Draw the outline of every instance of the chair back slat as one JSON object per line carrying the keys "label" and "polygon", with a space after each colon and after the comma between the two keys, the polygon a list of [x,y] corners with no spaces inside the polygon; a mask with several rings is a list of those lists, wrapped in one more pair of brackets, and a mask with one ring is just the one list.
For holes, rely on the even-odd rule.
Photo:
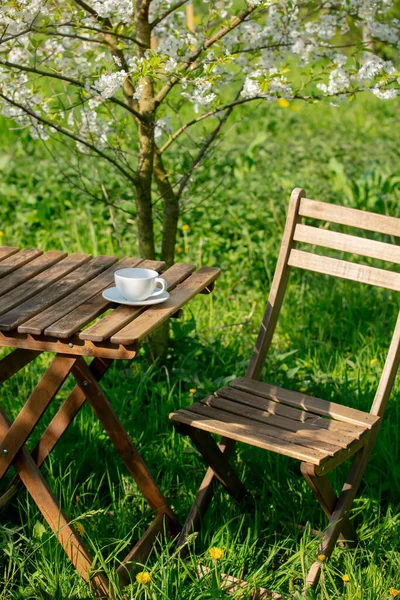
{"label": "chair back slat", "polygon": [[288,265],[320,273],[338,277],[384,288],[396,291],[400,291],[400,274],[382,269],[354,263],[347,261],[293,249],[289,256]]}
{"label": "chair back slat", "polygon": [[334,223],[363,229],[379,233],[400,237],[400,219],[393,217],[367,212],[357,209],[349,208],[305,198],[302,198],[299,208],[299,216],[328,221]]}
{"label": "chair back slat", "polygon": [[295,229],[294,236],[295,241],[314,245],[330,249],[352,253],[362,256],[400,264],[400,246],[359,237],[356,236],[302,224],[298,224]]}
{"label": "chair back slat", "polygon": [[[396,237],[400,237],[400,218],[377,214],[309,199],[303,189],[295,188],[291,197],[279,256],[264,316],[256,343],[245,377],[254,380],[259,379],[274,333],[285,294],[291,267],[299,268],[396,291],[400,291],[400,274],[388,268],[378,268],[324,255],[297,249],[298,242],[366,257],[400,265],[400,246],[395,243],[389,243],[302,224],[300,220],[304,217],[356,228]],[[371,410],[372,415],[383,416],[400,362],[400,313],[392,339],[379,385]]]}

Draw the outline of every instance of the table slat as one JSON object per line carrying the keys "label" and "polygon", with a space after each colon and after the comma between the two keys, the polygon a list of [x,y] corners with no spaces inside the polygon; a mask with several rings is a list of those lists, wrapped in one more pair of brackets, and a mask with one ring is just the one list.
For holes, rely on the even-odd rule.
{"label": "table slat", "polygon": [[[132,321],[149,307],[146,306],[132,307],[124,305],[120,305],[113,311],[105,316],[101,320],[79,334],[79,338],[99,342],[109,339],[115,333]],[[194,265],[177,263],[161,275],[167,281],[167,290],[169,291],[186,279],[195,269]]]}
{"label": "table slat", "polygon": [[0,261],[1,261],[11,255],[14,254],[20,250],[16,247],[2,246],[0,248]]}
{"label": "table slat", "polygon": [[91,259],[91,255],[75,253],[70,255],[41,273],[37,275],[30,280],[23,283],[0,298],[0,315],[8,311],[29,299],[51,285],[53,283]]}
{"label": "table slat", "polygon": [[47,308],[51,309],[54,304],[90,280],[110,266],[112,263],[117,261],[117,257],[103,256],[99,256],[78,268],[62,278],[41,292],[0,317],[0,329],[3,331],[10,331]]}
{"label": "table slat", "polygon": [[149,334],[153,330],[166,320],[178,310],[187,302],[216,279],[220,273],[220,269],[211,267],[202,267],[188,278],[174,290],[172,291],[171,296],[165,303],[149,307],[146,311],[111,337],[111,342],[118,344],[130,344],[135,341],[139,341]]}
{"label": "table slat", "polygon": [[[56,322],[52,324],[50,328],[46,329],[46,333],[59,338],[63,339],[67,338],[80,330],[85,325],[89,323],[110,308],[116,304],[108,301],[99,293],[85,302]],[[140,262],[140,268],[149,268],[160,272],[165,267],[165,262],[149,260]],[[114,311],[105,317],[113,315],[117,311]],[[92,339],[83,337],[80,339]],[[103,339],[108,339],[109,337]]]}
{"label": "table slat", "polygon": [[[49,251],[36,258],[27,264],[21,267],[16,271],[10,274],[1,281],[0,292],[0,296],[2,296],[11,290],[13,290],[19,286],[60,261],[67,256],[67,252],[55,251]],[[2,300],[0,297],[0,312]]]}
{"label": "table slat", "polygon": [[18,327],[18,332],[39,335],[45,330],[45,335],[52,335],[51,325],[100,292],[114,281],[114,272],[120,268],[133,267],[140,263],[142,259],[134,258],[125,258],[120,261],[109,268],[94,279],[73,292],[52,306]]}
{"label": "table slat", "polygon": [[0,262],[0,278],[5,276],[14,271],[20,267],[26,264],[35,258],[43,254],[42,250],[28,249],[24,249],[7,257]]}

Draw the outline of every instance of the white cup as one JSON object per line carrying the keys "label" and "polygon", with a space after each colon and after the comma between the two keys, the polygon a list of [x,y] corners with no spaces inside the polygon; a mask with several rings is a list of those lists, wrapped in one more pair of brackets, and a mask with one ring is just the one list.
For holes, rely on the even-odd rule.
{"label": "white cup", "polygon": [[[153,297],[158,296],[166,290],[167,285],[165,280],[159,277],[157,272],[151,269],[139,268],[125,268],[114,272],[115,284],[119,292],[125,299],[133,302],[147,299],[151,296]],[[161,288],[156,290],[157,283],[161,284]]]}

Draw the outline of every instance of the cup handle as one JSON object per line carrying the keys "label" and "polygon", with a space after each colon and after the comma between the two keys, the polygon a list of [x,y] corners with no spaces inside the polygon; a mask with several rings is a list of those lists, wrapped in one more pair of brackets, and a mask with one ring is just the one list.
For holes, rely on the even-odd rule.
{"label": "cup handle", "polygon": [[161,288],[156,290],[157,291],[153,292],[152,297],[157,296],[161,294],[166,291],[167,285],[166,281],[162,278],[157,277],[155,280],[156,284],[159,283],[161,284]]}

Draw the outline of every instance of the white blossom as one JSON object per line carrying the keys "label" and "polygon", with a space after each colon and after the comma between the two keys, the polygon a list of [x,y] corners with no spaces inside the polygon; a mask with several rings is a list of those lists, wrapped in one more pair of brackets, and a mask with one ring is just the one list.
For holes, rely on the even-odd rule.
{"label": "white blossom", "polygon": [[127,75],[126,71],[122,70],[116,72],[106,73],[102,74],[98,80],[93,84],[93,88],[98,91],[101,96],[106,99],[112,97],[115,93],[122,85]]}
{"label": "white blossom", "polygon": [[131,21],[133,13],[133,7],[132,0],[95,0],[93,3],[93,7],[100,17],[105,18],[115,18],[119,21],[124,23],[128,23]]}

